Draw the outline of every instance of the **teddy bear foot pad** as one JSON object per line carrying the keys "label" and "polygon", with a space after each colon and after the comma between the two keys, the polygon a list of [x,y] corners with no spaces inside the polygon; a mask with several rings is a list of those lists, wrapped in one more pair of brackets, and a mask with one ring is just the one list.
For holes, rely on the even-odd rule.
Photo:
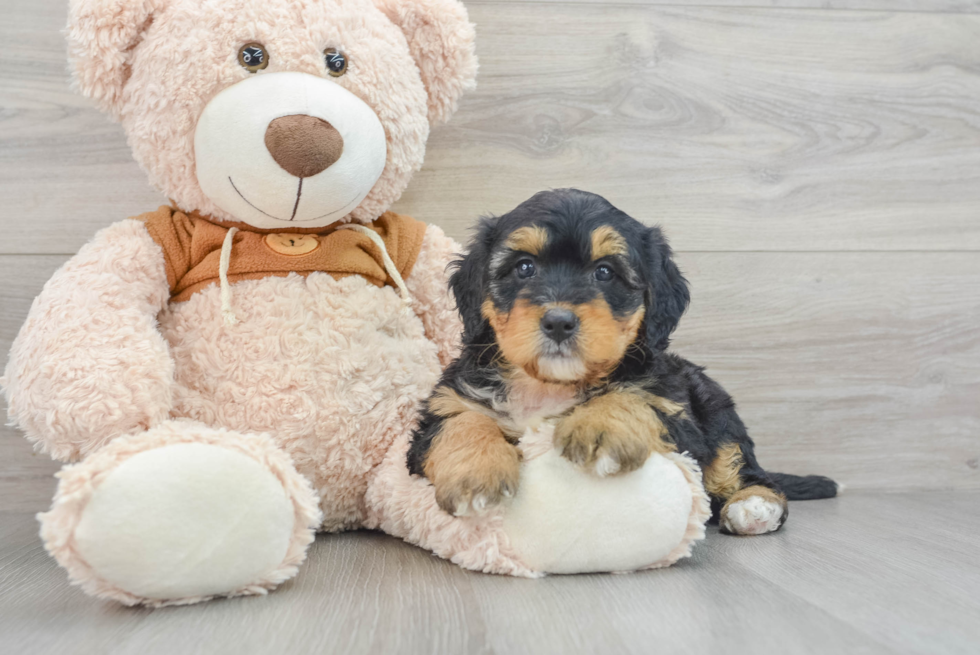
{"label": "teddy bear foot pad", "polygon": [[[160,429],[115,441],[94,456],[64,471],[53,509],[40,517],[46,546],[86,590],[130,604],[160,605],[193,602],[217,595],[260,594],[293,575],[312,537],[312,520],[318,512],[309,487],[267,437],[214,430],[182,422],[174,422]],[[198,437],[195,442],[185,441],[182,436]],[[201,434],[212,437],[201,444]]]}
{"label": "teddy bear foot pad", "polygon": [[689,457],[673,453],[666,455],[653,454],[643,467],[630,474],[602,478],[582,471],[554,450],[525,462],[522,488],[504,512],[502,527],[519,559],[533,570],[550,573],[622,572],[667,566],[690,554],[693,544],[704,537],[704,526],[709,510],[700,482],[700,471]]}

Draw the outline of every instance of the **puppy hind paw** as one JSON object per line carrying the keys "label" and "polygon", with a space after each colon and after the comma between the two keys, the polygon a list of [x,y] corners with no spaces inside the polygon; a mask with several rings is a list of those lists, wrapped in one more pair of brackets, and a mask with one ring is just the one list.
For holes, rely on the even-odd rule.
{"label": "puppy hind paw", "polygon": [[785,510],[785,504],[776,498],[768,498],[758,495],[752,495],[745,498],[726,504],[722,511],[721,522],[722,530],[730,534],[741,535],[758,535],[778,530],[784,522]]}

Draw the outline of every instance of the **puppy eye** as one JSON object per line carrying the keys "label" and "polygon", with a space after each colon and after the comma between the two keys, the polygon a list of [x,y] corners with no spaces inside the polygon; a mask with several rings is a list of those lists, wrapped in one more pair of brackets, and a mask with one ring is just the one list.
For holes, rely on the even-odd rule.
{"label": "puppy eye", "polygon": [[594,270],[594,276],[597,281],[608,281],[612,279],[615,274],[613,270],[609,265],[601,264]]}
{"label": "puppy eye", "polygon": [[528,278],[534,275],[536,271],[536,267],[533,261],[525,259],[518,262],[515,268],[519,278],[524,279]]}
{"label": "puppy eye", "polygon": [[254,42],[243,45],[240,49],[238,55],[238,61],[241,66],[250,72],[254,73],[267,67],[269,62],[269,58],[263,45]]}
{"label": "puppy eye", "polygon": [[324,52],[325,61],[328,72],[331,76],[339,77],[345,74],[348,66],[348,61],[346,55],[335,48],[326,48]]}

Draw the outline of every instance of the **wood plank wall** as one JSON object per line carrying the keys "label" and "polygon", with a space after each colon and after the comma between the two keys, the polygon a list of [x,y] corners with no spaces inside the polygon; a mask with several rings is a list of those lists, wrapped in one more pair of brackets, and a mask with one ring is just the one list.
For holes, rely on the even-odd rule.
{"label": "wood plank wall", "polygon": [[[503,212],[541,188],[573,186],[599,192],[639,219],[663,225],[693,286],[693,304],[674,341],[677,350],[707,367],[736,396],[766,466],[784,471],[829,473],[857,489],[980,488],[980,0],[750,0],[582,2],[469,1],[468,8],[478,27],[481,68],[478,90],[465,98],[455,119],[432,133],[427,162],[396,209],[442,225],[459,239],[480,214]],[[0,306],[0,366],[32,299],[53,270],[102,226],[162,203],[131,158],[123,133],[68,88],[62,29],[66,0],[0,0]],[[8,427],[0,436],[0,490],[36,483],[47,494],[54,465],[38,456]]]}

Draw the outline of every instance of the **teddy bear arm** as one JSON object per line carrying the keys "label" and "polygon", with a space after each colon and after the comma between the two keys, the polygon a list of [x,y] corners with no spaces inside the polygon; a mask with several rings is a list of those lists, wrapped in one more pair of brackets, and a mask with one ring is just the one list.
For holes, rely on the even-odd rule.
{"label": "teddy bear arm", "polygon": [[423,323],[426,334],[437,346],[441,364],[444,368],[458,355],[462,325],[448,285],[449,277],[448,266],[462,250],[459,245],[439,228],[428,224],[421,248],[406,284],[413,299],[413,307]]}
{"label": "teddy bear arm", "polygon": [[169,300],[169,287],[162,252],[140,221],[126,219],[103,230],[52,276],[32,305],[27,318],[13,344],[3,379],[10,417],[41,450],[62,461],[76,460],[117,436],[157,424],[169,416],[174,365],[166,342],[157,328],[156,316]]}

